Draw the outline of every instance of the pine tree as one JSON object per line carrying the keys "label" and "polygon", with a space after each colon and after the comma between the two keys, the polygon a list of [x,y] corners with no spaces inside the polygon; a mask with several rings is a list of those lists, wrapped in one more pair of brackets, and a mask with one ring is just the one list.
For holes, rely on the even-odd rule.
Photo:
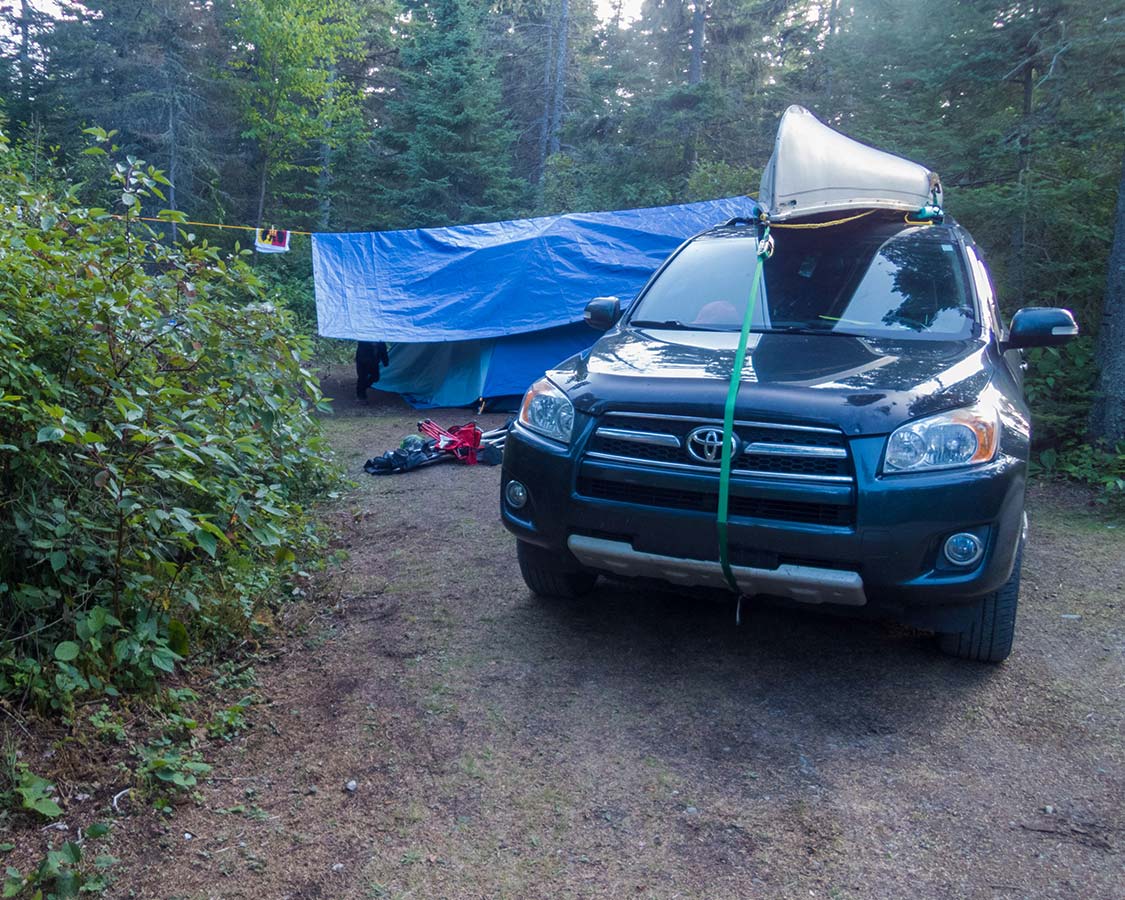
{"label": "pine tree", "polygon": [[379,193],[382,203],[397,210],[397,225],[413,227],[502,219],[518,212],[527,186],[512,174],[511,151],[514,135],[501,103],[500,86],[491,57],[482,52],[480,20],[464,0],[409,2],[410,31],[400,59],[400,84],[396,98],[388,107],[390,125],[381,135],[382,145],[393,155],[390,174]]}
{"label": "pine tree", "polygon": [[211,4],[194,0],[86,0],[63,7],[64,16],[43,37],[43,78],[41,106],[53,132],[66,149],[74,150],[83,143],[81,129],[91,125],[116,130],[115,142],[128,152],[147,159],[163,168],[172,182],[165,207],[194,209],[214,199],[206,195],[220,164],[221,146],[208,110],[225,101],[212,76],[221,46]]}

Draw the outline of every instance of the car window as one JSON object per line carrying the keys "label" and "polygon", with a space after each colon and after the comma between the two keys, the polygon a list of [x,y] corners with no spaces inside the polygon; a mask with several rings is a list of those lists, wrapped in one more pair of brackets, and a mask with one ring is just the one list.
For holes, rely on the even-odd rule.
{"label": "car window", "polygon": [[[776,252],[764,265],[764,280],[753,324],[754,329],[838,331],[876,337],[966,338],[973,333],[975,321],[967,270],[951,230],[945,226],[903,227],[901,220],[872,226],[776,231]],[[698,238],[682,250],[655,280],[638,303],[632,318],[647,321],[674,321],[723,330],[740,329],[756,261],[754,237],[741,229]]]}
{"label": "car window", "polygon": [[966,250],[972,276],[981,308],[982,317],[990,326],[999,338],[1003,338],[1005,330],[994,288],[986,265],[974,247],[968,246]]}
{"label": "car window", "polygon": [[[633,318],[653,322],[676,322],[719,330],[740,330],[744,316],[752,277],[756,266],[755,242],[738,235],[731,238],[714,237],[692,241],[675,256],[651,285],[638,306]],[[755,324],[761,325],[765,322],[760,304],[756,309]]]}

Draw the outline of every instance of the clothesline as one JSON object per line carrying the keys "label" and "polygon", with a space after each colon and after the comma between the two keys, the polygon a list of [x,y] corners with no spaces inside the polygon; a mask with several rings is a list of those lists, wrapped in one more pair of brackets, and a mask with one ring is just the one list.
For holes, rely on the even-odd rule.
{"label": "clothesline", "polygon": [[[256,232],[260,231],[267,232],[272,229],[266,228],[260,229],[254,226],[242,225],[235,225],[187,220],[180,221],[166,218],[135,216],[131,216],[132,220],[166,224],[187,225]],[[309,236],[314,232],[283,229],[276,229],[280,231],[288,231],[289,234]],[[124,220],[128,217],[116,214],[113,218]]]}

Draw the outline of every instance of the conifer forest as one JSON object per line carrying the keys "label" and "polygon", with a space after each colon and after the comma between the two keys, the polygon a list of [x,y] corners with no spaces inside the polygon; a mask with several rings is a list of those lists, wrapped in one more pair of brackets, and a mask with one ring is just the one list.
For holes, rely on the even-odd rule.
{"label": "conifer forest", "polygon": [[[1104,305],[1121,306],[1120,270],[1107,295],[1106,269],[1115,226],[1125,140],[1125,7],[1117,0],[855,0],[600,0],[483,3],[472,0],[85,0],[6,0],[3,9],[0,109],[6,134],[23,148],[28,164],[96,190],[95,161],[82,157],[91,125],[113,132],[116,146],[162,170],[170,182],[165,199],[153,198],[139,211],[180,210],[189,220],[329,231],[374,230],[468,223],[559,212],[632,208],[755,192],[782,110],[798,102],[851,136],[919,161],[943,176],[948,207],[989,252],[1000,294],[1009,312],[1023,305],[1066,305],[1075,311],[1086,336],[1063,354],[1036,361],[1044,447],[1062,453],[1089,432],[1114,442],[1125,437],[1125,401],[1093,402],[1125,375],[1112,347],[1125,344],[1116,314],[1105,320],[1114,337],[1095,350]],[[307,254],[284,267],[293,298],[307,297]],[[1048,465],[1095,465],[1085,450],[1081,461],[1049,454]],[[234,233],[207,232],[220,243]]]}
{"label": "conifer forest", "polygon": [[90,0],[84,3],[7,0],[3,8],[2,110],[8,135],[34,150],[31,158],[65,166],[68,177],[82,180],[86,126],[114,129],[118,146],[164,170],[170,182],[166,206],[205,221],[282,224],[305,230],[371,230],[464,223],[566,211],[629,208],[755,191],[781,110],[798,102],[854,137],[924,162],[943,176],[952,209],[991,250],[1004,297],[1028,303],[1068,301],[1089,329],[1097,324],[1121,165],[1125,11],[1116,1],[1007,2],[972,0],[714,0],[594,4],[586,0],[490,4],[461,0],[236,0],[229,2]]}

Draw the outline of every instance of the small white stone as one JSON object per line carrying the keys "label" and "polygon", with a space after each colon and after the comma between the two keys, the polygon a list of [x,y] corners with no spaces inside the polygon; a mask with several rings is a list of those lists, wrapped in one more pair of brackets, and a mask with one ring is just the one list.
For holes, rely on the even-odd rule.
{"label": "small white stone", "polygon": [[339,872],[343,871],[345,867],[343,863],[335,863],[332,867],[332,872]]}
{"label": "small white stone", "polygon": [[350,793],[353,793],[357,791],[358,787],[357,781],[353,779],[346,782],[345,786],[345,790]]}

